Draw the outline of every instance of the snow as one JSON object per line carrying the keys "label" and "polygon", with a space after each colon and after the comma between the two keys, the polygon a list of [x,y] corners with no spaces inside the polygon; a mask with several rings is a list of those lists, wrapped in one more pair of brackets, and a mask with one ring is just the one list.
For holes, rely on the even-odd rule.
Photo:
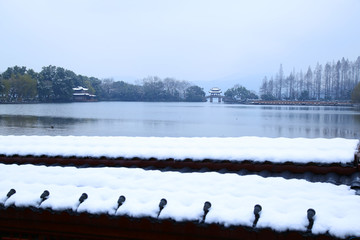
{"label": "snow", "polygon": [[[8,165],[0,164],[0,202],[6,206],[49,208],[60,211],[67,209],[94,214],[103,213],[114,215],[127,215],[133,217],[157,217],[159,212],[159,202],[163,197],[168,201],[158,218],[169,218],[178,221],[201,221],[203,216],[203,206],[206,201],[210,201],[212,205],[204,222],[222,224],[226,226],[237,225],[252,226],[254,219],[253,209],[257,203],[263,207],[256,227],[269,227],[278,231],[295,230],[306,231],[308,223],[307,210],[312,207],[316,212],[312,233],[317,234],[328,232],[337,237],[360,236],[360,198],[349,186],[326,183],[313,183],[296,179],[287,180],[277,177],[264,178],[256,175],[242,176],[230,173],[222,174],[214,172],[197,173],[164,172],[130,168],[94,168],[52,167],[28,165]],[[299,163],[339,163],[344,164],[352,162],[359,142],[354,139],[334,139],[274,138],[252,137],[223,138],[114,137],[42,136],[0,136],[0,155],[34,155],[92,157],[156,158],[160,160],[171,158],[178,160],[190,159],[197,160],[225,160],[236,161],[251,160],[260,162],[267,161],[278,163],[289,161]],[[42,202],[40,196],[46,189],[50,192],[49,198]],[[126,201],[117,209],[119,195],[125,195]],[[88,199],[80,204],[79,199],[83,193],[88,193]],[[8,199],[7,194],[12,187],[17,191]]]}
{"label": "snow", "polygon": [[[203,216],[203,208],[205,201],[210,201],[212,205],[206,217],[205,222],[222,224],[226,226],[239,225],[251,227],[254,220],[253,208],[257,203],[263,207],[256,228],[269,227],[278,231],[293,230],[306,231],[308,223],[307,216],[307,209],[312,208],[316,211],[315,220],[312,232],[316,234],[328,232],[334,236],[342,238],[350,236],[360,236],[360,207],[360,197],[346,185],[335,185],[328,183],[311,183],[304,180],[288,180],[278,177],[264,178],[256,175],[242,176],[230,173],[222,174],[214,172],[196,173],[163,172],[156,170],[146,170],[135,168],[97,168],[53,167],[26,165],[8,165],[0,164],[0,202],[7,207],[13,204],[19,207],[31,206],[41,208],[50,208],[58,211],[69,209],[80,212],[97,213],[104,213],[112,215],[127,215],[133,217],[142,217],[147,216],[156,218],[159,211],[159,203],[162,198],[166,198],[167,204],[160,214],[159,219],[169,218],[178,221],[201,221]],[[49,198],[40,204],[40,196],[46,189],[50,192]],[[120,195],[124,195],[127,199],[117,210],[117,201]],[[89,198],[79,205],[79,199],[82,193],[87,193]],[[11,188],[15,189],[16,193],[7,199],[6,195]]]}
{"label": "snow", "polygon": [[306,163],[310,162],[323,163],[349,163],[353,161],[353,157],[359,141],[355,139],[343,139],[339,138],[329,139],[281,138],[249,137],[225,138],[202,138],[198,137],[192,138],[149,137],[100,137],[78,136],[0,136],[0,154],[7,155],[33,155],[94,157],[109,157],[114,158],[118,157],[131,158],[135,157],[165,159],[172,158],[178,160],[183,160],[189,158],[195,160],[201,160],[205,159],[216,160],[227,160],[236,161],[251,160],[260,162],[269,161],[276,163],[282,163],[288,161],[299,163]]}
{"label": "snow", "polygon": [[85,88],[81,86],[77,86],[79,87],[73,88],[73,91],[88,91],[88,88]]}

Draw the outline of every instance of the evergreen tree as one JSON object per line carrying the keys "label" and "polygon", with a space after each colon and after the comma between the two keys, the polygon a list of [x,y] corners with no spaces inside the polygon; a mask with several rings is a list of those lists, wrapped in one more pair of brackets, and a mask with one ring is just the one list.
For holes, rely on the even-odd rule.
{"label": "evergreen tree", "polygon": [[351,101],[355,103],[360,103],[360,83],[358,83],[355,87],[351,94]]}
{"label": "evergreen tree", "polygon": [[240,85],[236,84],[233,88],[228,89],[224,94],[226,98],[230,101],[245,101],[249,99],[258,99],[259,97],[254,93],[248,90],[244,87]]}
{"label": "evergreen tree", "polygon": [[201,88],[198,86],[189,86],[185,91],[185,101],[190,102],[202,102],[206,101],[205,94],[205,93],[202,88]]}

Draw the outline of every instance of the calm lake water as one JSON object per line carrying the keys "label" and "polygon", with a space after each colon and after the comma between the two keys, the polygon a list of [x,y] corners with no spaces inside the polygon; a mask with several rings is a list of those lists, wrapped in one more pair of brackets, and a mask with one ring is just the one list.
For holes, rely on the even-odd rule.
{"label": "calm lake water", "polygon": [[0,135],[75,135],[98,136],[159,136],[182,137],[227,137],[250,136],[283,137],[302,137],[315,138],[319,137],[330,138],[336,137],[351,138],[360,138],[360,112],[348,107],[281,106],[230,105],[219,103],[165,103],[131,102],[93,102],[91,103],[39,104],[8,104],[0,105]]}

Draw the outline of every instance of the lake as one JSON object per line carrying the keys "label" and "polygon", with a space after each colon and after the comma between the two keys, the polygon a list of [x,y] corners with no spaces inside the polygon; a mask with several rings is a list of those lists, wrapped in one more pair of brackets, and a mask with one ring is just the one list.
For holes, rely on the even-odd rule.
{"label": "lake", "polygon": [[219,103],[162,103],[140,102],[89,102],[87,103],[36,104],[6,104],[0,105],[0,135],[74,135],[97,136],[138,136],[201,137],[228,137],[249,136],[282,137],[332,138],[336,137],[349,138],[360,138],[360,112],[350,107],[289,106],[274,106],[234,105]]}

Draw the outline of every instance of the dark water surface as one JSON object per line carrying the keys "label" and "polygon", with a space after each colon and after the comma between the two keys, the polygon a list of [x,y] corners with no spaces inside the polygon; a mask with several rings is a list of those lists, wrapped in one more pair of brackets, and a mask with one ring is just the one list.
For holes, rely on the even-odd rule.
{"label": "dark water surface", "polygon": [[165,103],[131,102],[93,102],[91,103],[37,104],[8,104],[0,105],[0,135],[76,135],[99,136],[159,136],[182,137],[226,137],[249,136],[284,137],[304,137],[315,138],[319,137],[330,138],[336,137],[351,138],[360,138],[360,112],[348,107],[284,106],[269,106],[231,105],[215,103]]}

